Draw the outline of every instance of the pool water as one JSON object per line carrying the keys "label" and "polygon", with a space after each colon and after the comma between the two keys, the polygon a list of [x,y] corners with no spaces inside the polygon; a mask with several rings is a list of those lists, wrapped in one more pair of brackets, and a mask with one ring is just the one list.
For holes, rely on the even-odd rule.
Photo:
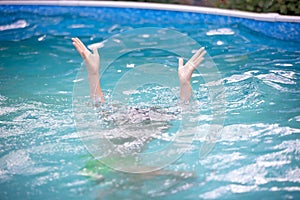
{"label": "pool water", "polygon": [[[300,195],[300,52],[300,42],[279,40],[254,31],[238,23],[221,23],[216,16],[166,11],[141,10],[109,8],[28,6],[0,6],[0,106],[0,199],[194,199],[298,199]],[[197,128],[199,138],[195,140],[190,150],[178,160],[162,170],[146,174],[129,174],[115,171],[94,160],[82,143],[77,134],[72,111],[72,102],[73,88],[82,60],[72,46],[71,37],[78,36],[87,44],[99,42],[115,34],[141,27],[157,27],[170,28],[186,34],[197,41],[206,48],[221,73],[226,97],[226,115],[223,132],[212,152],[204,158],[199,158],[199,147],[203,141],[202,134],[205,123]],[[195,95],[204,101],[202,107],[205,111],[207,87],[203,82],[197,88]],[[199,116],[199,120],[206,121],[208,125],[211,117],[209,113]],[[108,91],[111,83],[109,79],[104,79],[103,84],[104,91]],[[115,81],[117,76],[113,71],[108,73]],[[122,65],[115,65],[115,71],[120,70]],[[176,65],[175,56],[169,61]],[[159,59],[167,60],[163,53]]]}

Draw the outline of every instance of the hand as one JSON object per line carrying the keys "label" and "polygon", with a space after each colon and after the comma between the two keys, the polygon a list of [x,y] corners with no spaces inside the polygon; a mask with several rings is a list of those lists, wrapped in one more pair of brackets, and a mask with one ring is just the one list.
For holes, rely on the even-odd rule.
{"label": "hand", "polygon": [[81,41],[79,38],[72,38],[73,44],[76,48],[79,53],[84,60],[87,70],[89,75],[98,75],[98,72],[100,64],[100,59],[97,48],[93,48],[93,53],[91,53]]}
{"label": "hand", "polygon": [[178,67],[178,75],[181,86],[182,85],[190,84],[190,80],[193,72],[200,64],[203,60],[206,53],[206,52],[204,49],[204,47],[202,47],[195,53],[185,65],[184,64],[183,58],[179,58]]}

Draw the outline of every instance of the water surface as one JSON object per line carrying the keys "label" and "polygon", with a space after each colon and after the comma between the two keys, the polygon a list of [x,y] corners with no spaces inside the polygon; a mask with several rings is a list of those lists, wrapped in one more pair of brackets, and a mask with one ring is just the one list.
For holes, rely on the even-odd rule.
{"label": "water surface", "polygon": [[[2,6],[0,13],[0,106],[0,199],[182,199],[209,199],[213,198],[234,199],[251,199],[255,198],[274,199],[298,199],[300,195],[300,172],[299,163],[300,139],[300,52],[299,43],[277,40],[252,31],[237,23],[231,24],[218,23],[217,19],[208,22],[206,16],[189,13],[104,8],[40,7],[25,6],[21,7]],[[171,28],[186,34],[205,46],[221,73],[226,95],[226,117],[223,132],[212,152],[206,158],[200,159],[198,153],[211,117],[209,112],[198,117],[204,122],[194,129],[198,135],[189,151],[173,164],[158,172],[140,175],[117,172],[109,169],[93,160],[78,137],[72,114],[72,95],[74,82],[82,61],[72,46],[71,37],[78,36],[87,44],[99,42],[113,35],[124,31],[147,26],[156,27]],[[207,103],[207,85],[194,83],[197,89],[195,94],[202,102],[204,114]],[[113,79],[117,77],[117,72],[129,63],[113,67],[109,74]],[[161,60],[166,60],[176,67],[176,57],[166,58],[162,55]],[[102,82],[105,90],[109,90],[111,82],[107,79]]]}

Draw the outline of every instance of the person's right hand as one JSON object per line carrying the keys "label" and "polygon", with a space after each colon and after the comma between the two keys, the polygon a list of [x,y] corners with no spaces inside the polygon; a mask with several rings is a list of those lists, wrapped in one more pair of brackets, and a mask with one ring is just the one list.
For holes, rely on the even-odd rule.
{"label": "person's right hand", "polygon": [[100,64],[100,56],[99,56],[97,48],[93,48],[93,53],[90,52],[82,42],[79,38],[72,38],[73,44],[81,56],[84,60],[87,70],[89,75],[98,75],[98,72]]}

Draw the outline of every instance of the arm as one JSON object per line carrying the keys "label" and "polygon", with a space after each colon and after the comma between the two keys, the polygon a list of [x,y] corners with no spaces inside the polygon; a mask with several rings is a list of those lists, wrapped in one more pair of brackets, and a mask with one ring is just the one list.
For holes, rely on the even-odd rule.
{"label": "arm", "polygon": [[79,38],[72,38],[73,44],[81,56],[84,60],[88,74],[88,77],[90,89],[90,95],[93,101],[95,102],[99,102],[104,103],[105,101],[103,93],[101,88],[100,83],[98,72],[100,64],[100,59],[97,48],[93,48],[93,53],[91,53],[81,41]]}
{"label": "arm", "polygon": [[202,46],[196,53],[195,53],[185,65],[184,64],[183,58],[179,58],[178,65],[178,76],[180,83],[180,98],[182,102],[186,102],[189,101],[191,96],[192,90],[190,83],[191,77],[193,72],[200,64],[203,60],[206,53],[206,52]]}

